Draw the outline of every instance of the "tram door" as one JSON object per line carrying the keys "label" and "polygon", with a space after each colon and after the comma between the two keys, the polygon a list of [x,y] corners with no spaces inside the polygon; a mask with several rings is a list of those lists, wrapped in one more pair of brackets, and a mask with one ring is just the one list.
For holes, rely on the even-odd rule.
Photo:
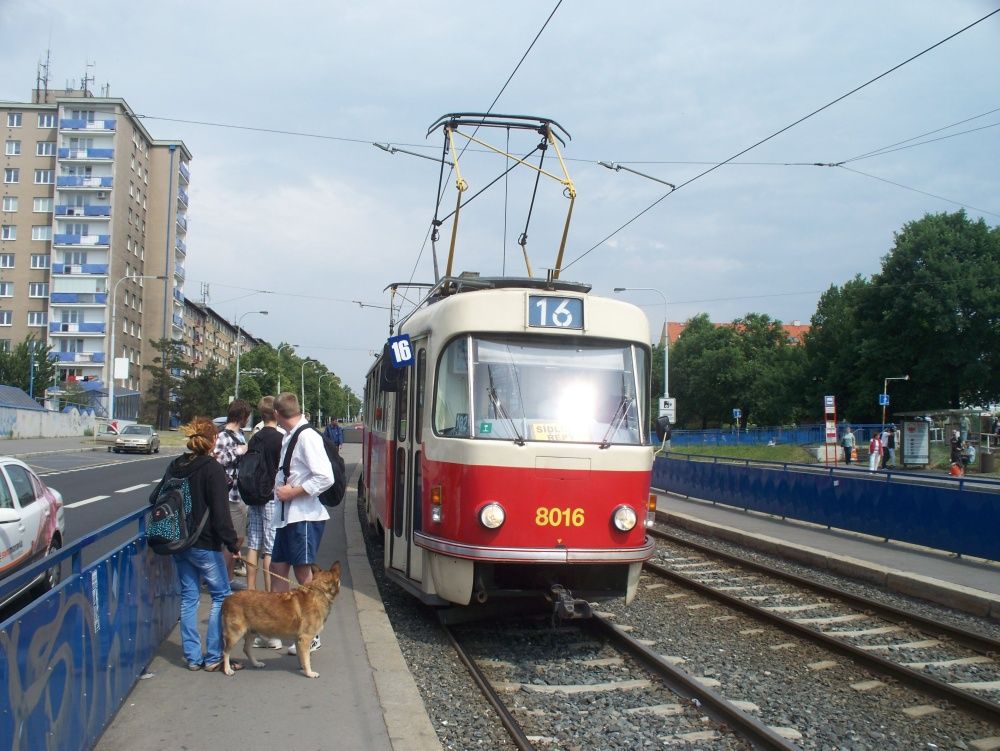
{"label": "tram door", "polygon": [[396,395],[396,414],[393,428],[395,441],[392,532],[390,539],[390,566],[412,579],[421,579],[420,555],[413,550],[412,542],[413,532],[421,528],[421,481],[420,462],[421,424],[423,417],[423,395],[425,388],[426,356],[425,341],[412,341],[416,354],[415,365],[404,370],[401,389]]}

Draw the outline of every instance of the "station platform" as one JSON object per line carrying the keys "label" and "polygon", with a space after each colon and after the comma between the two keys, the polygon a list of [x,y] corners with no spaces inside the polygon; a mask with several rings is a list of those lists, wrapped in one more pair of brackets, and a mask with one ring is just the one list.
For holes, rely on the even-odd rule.
{"label": "station platform", "polygon": [[[321,636],[322,647],[312,655],[312,668],[321,676],[312,680],[300,673],[298,658],[282,651],[254,649],[255,656],[267,664],[263,670],[247,665],[233,676],[188,670],[180,646],[179,627],[175,627],[96,745],[97,751],[159,751],[166,748],[266,750],[285,748],[299,750],[338,748],[347,751],[440,751],[441,747],[382,605],[368,560],[358,517],[355,488],[362,446],[350,443],[341,447],[351,480],[343,503],[332,511],[320,547],[319,562],[325,569],[338,559],[342,565],[341,588]],[[209,597],[203,594],[200,632],[205,633]],[[245,663],[241,642],[233,656]]]}
{"label": "station platform", "polygon": [[754,549],[792,559],[802,563],[873,583],[899,593],[920,598],[976,615],[1000,620],[1000,562],[959,557],[955,554],[799,521],[681,496],[657,490],[657,509],[661,519],[672,525],[705,535],[729,540]]}

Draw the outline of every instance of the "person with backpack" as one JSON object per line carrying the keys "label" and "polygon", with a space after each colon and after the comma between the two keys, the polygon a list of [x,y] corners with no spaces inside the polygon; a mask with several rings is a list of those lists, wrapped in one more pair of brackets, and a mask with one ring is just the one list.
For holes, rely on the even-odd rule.
{"label": "person with backpack", "polygon": [[247,553],[245,559],[248,567],[247,587],[250,591],[256,589],[258,553],[260,552],[264,591],[271,591],[270,565],[275,533],[273,522],[278,503],[274,498],[274,483],[278,468],[284,431],[277,427],[273,396],[265,396],[259,401],[257,409],[262,418],[263,425],[250,439],[246,453],[242,457],[237,477],[238,488],[241,498],[247,507]]}
{"label": "person with backpack", "polygon": [[[213,454],[225,471],[229,495],[230,511],[234,527],[239,538],[239,547],[244,545],[247,526],[247,515],[246,506],[240,496],[237,482],[238,468],[241,459],[248,449],[242,431],[252,411],[245,400],[235,399],[229,406],[226,423],[223,430],[218,432]],[[236,560],[233,556],[226,554],[226,565],[230,580],[230,586],[234,589],[246,588],[242,582],[238,583],[234,579]]]}
{"label": "person with backpack", "polygon": [[[286,580],[291,567],[299,584],[304,585],[313,579],[311,565],[317,562],[318,549],[329,514],[319,496],[335,485],[334,471],[321,434],[313,430],[303,415],[296,395],[286,391],[277,397],[274,404],[278,425],[286,431],[281,448],[281,464],[275,476],[275,495],[280,504],[275,521],[276,530],[271,562],[271,571]],[[273,582],[273,591],[288,591],[288,582],[278,579]],[[313,641],[309,651],[317,650],[321,645],[318,635]],[[289,648],[289,654],[295,654],[295,644]]]}
{"label": "person with backpack", "polygon": [[[180,630],[183,653],[189,670],[217,671],[222,662],[221,611],[223,601],[231,592],[222,551],[223,547],[234,557],[240,557],[240,546],[230,515],[229,494],[225,470],[212,456],[218,432],[210,419],[198,417],[180,429],[187,437],[187,452],[171,462],[163,477],[150,496],[150,503],[157,509],[168,493],[179,492],[188,510],[187,516],[192,522],[192,538],[172,547],[189,546],[172,554],[181,587]],[[198,628],[200,595],[200,583],[204,581],[212,601],[204,652]],[[164,552],[153,545],[154,552]],[[239,671],[243,665],[232,666]]]}

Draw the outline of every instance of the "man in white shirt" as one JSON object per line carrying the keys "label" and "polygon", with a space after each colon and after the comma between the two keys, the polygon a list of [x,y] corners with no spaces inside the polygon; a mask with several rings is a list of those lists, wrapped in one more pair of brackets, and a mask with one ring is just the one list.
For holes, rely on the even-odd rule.
{"label": "man in white shirt", "polygon": [[[329,512],[317,496],[334,484],[334,475],[320,435],[309,424],[302,414],[296,395],[285,391],[275,399],[274,406],[279,426],[286,431],[282,444],[280,463],[275,482],[275,497],[281,503],[274,520],[276,531],[271,560],[271,571],[286,579],[291,567],[299,584],[307,584],[312,578],[311,565],[317,562],[317,552]],[[288,583],[275,578],[272,582],[273,591],[287,591]],[[311,652],[319,648],[318,636],[313,642]],[[287,464],[289,468],[287,478],[283,468]],[[287,451],[292,448],[289,460]]]}

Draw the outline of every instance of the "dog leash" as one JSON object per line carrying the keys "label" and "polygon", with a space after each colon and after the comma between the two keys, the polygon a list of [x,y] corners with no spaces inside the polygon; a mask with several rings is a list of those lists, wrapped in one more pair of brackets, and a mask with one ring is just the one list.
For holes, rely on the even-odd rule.
{"label": "dog leash", "polygon": [[[274,577],[287,583],[290,585],[296,585],[295,588],[309,588],[321,593],[326,594],[324,590],[314,587],[307,583],[303,584],[296,582],[277,574],[272,571],[268,571],[271,577]],[[262,568],[256,564],[251,563],[242,557],[240,559],[247,565],[259,570]]]}

